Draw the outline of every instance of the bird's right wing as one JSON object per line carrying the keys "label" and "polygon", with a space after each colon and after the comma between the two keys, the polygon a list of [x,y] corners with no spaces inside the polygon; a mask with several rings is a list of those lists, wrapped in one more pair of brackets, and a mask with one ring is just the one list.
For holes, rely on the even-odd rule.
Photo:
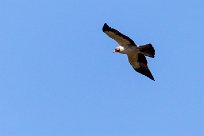
{"label": "bird's right wing", "polygon": [[124,35],[117,30],[113,28],[110,27],[105,23],[102,29],[104,33],[105,33],[110,37],[116,41],[122,46],[130,45],[134,45],[136,46],[133,40],[128,37],[125,35]]}
{"label": "bird's right wing", "polygon": [[147,61],[144,55],[139,53],[140,54],[132,55],[128,55],[128,59],[130,64],[131,64],[135,71],[136,71],[148,77],[153,80],[154,80],[154,78],[151,73],[147,65]]}

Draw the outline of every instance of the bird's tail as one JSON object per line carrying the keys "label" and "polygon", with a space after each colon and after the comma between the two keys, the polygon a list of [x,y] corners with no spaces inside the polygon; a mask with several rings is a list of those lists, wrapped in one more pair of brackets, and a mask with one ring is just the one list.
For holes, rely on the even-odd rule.
{"label": "bird's tail", "polygon": [[148,43],[150,44],[147,44],[139,46],[139,49],[142,54],[146,56],[154,58],[155,52],[154,48],[153,48],[152,44]]}

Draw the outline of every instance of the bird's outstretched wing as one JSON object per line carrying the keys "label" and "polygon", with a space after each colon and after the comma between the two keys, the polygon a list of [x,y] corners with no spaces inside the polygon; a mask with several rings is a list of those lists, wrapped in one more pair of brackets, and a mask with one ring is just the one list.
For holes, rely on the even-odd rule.
{"label": "bird's outstretched wing", "polygon": [[131,64],[135,71],[136,71],[146,76],[155,81],[153,76],[150,71],[147,65],[147,61],[144,55],[139,53],[140,54],[132,55],[128,55],[128,59],[130,64]]}
{"label": "bird's outstretched wing", "polygon": [[105,23],[102,29],[104,33],[105,33],[110,37],[116,41],[122,46],[130,45],[134,45],[136,46],[133,40],[128,37],[125,35],[124,35],[117,30],[113,28],[110,27]]}

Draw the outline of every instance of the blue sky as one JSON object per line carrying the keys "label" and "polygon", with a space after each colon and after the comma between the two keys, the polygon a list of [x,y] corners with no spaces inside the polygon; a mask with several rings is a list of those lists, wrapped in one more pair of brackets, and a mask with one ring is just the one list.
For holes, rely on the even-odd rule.
{"label": "blue sky", "polygon": [[[203,71],[204,67],[203,59],[204,42],[203,38],[204,26],[204,1],[200,0],[168,0],[141,0],[128,0],[124,1],[112,0],[89,0],[85,1],[75,0],[0,0],[0,136],[7,136],[101,136],[173,136],[204,136],[204,75]],[[156,51],[155,59],[148,58],[149,66],[155,78],[155,82],[135,72],[129,64],[125,55],[111,53],[117,44],[100,30],[105,22],[132,38],[138,44],[152,43]]]}

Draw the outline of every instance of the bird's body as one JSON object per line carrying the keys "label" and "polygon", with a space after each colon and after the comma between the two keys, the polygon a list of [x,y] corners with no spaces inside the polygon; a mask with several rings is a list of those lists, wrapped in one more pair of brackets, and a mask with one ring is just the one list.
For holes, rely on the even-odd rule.
{"label": "bird's body", "polygon": [[134,42],[133,40],[126,36],[121,33],[115,29],[110,27],[105,23],[102,30],[103,30],[104,34],[105,33],[110,37],[115,40],[119,43],[119,46],[116,47],[114,51],[122,54],[127,54],[129,62],[136,71],[148,77],[153,80],[154,80],[154,78],[151,73],[147,65],[147,61],[145,56],[148,56],[154,58],[155,52],[155,51],[152,45],[150,44],[143,45],[141,46],[137,46]]}

